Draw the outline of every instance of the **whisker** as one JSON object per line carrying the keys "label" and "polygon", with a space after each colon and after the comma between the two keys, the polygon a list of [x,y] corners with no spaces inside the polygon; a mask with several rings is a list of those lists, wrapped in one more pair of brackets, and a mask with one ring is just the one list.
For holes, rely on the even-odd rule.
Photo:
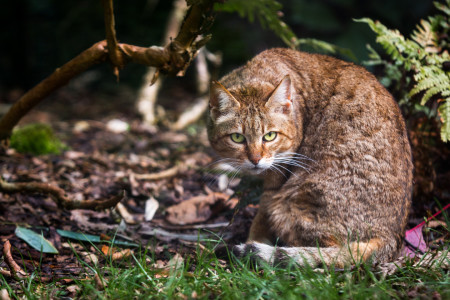
{"label": "whisker", "polygon": [[238,167],[236,171],[228,181],[227,188],[228,190],[230,183],[231,185],[231,183],[240,172],[242,168],[243,167]]}
{"label": "whisker", "polygon": [[317,161],[305,155],[299,153],[293,152],[282,152],[284,153],[279,153],[275,156],[284,157],[290,157],[298,159],[302,159],[311,161],[315,162]]}
{"label": "whisker", "polygon": [[295,176],[295,177],[299,177],[297,175],[287,168],[281,165],[282,164],[273,163],[272,166],[280,167],[281,168],[285,170],[289,173]]}
{"label": "whisker", "polygon": [[288,165],[295,166],[299,167],[307,171],[307,172],[311,172],[311,167],[308,165],[307,164],[292,160],[286,159],[276,159],[274,160],[278,163],[283,163]]}
{"label": "whisker", "polygon": [[[202,181],[208,185],[212,185],[217,182],[220,176],[226,174],[227,176],[233,178],[228,182],[228,186],[230,184],[231,180],[235,178],[241,169],[240,164],[238,160],[233,158],[221,158],[209,164],[202,168],[202,170],[212,177],[207,180]],[[224,168],[225,165],[228,168]]]}
{"label": "whisker", "polygon": [[271,164],[273,165],[270,165],[269,169],[275,170],[276,171],[283,175],[287,180],[287,177],[282,170],[280,170],[275,164]]}

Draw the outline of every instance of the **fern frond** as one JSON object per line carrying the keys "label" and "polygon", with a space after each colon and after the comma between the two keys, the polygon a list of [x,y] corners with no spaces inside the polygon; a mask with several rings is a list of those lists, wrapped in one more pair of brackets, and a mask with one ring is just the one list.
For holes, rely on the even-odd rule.
{"label": "fern frond", "polygon": [[426,52],[437,53],[441,50],[438,44],[438,40],[437,33],[433,31],[431,23],[425,20],[421,20],[420,24],[418,24],[416,29],[411,36],[412,39],[425,49]]}
{"label": "fern frond", "polygon": [[437,2],[433,2],[436,8],[440,10],[446,14],[446,15],[450,16],[450,0],[446,0],[446,4],[440,3],[436,1]]}
{"label": "fern frond", "polygon": [[[448,36],[450,29],[449,21],[450,11],[450,0],[441,0],[445,3],[434,2],[435,6],[447,15],[436,15],[420,21],[410,38],[406,38],[396,30],[389,29],[380,22],[365,18],[356,21],[367,23],[377,36],[376,40],[390,57],[390,61],[382,60],[379,55],[370,49],[370,64],[384,64],[386,75],[380,81],[387,84],[392,88],[391,84],[397,82],[395,88],[399,94],[400,104],[406,104],[415,111],[425,112],[429,118],[437,116],[436,106],[425,107],[424,105],[433,97],[444,99],[438,108],[442,123],[441,132],[441,137],[444,142],[450,141],[450,72],[442,70],[444,63],[450,60]],[[422,94],[420,104],[412,101],[417,101],[410,96]]]}
{"label": "fern frond", "polygon": [[420,105],[425,105],[428,100],[432,97],[438,95],[443,91],[444,87],[440,86],[434,86],[434,87],[427,89],[423,96],[422,97]]}
{"label": "fern frond", "polygon": [[223,3],[216,3],[214,7],[215,10],[229,12],[237,12],[242,18],[246,17],[252,24],[256,18],[263,28],[269,28],[285,42],[290,47],[294,48],[295,44],[298,39],[292,30],[280,18],[279,10],[283,7],[280,3],[275,0],[248,0],[244,1],[240,0],[229,0]]}
{"label": "fern frond", "polygon": [[418,82],[413,89],[409,93],[411,96],[416,94],[422,91],[429,89],[433,87],[441,87],[441,90],[445,90],[445,89],[450,87],[450,82],[449,78],[446,74],[442,72],[441,74],[434,74],[436,75],[426,77]]}
{"label": "fern frond", "polygon": [[446,142],[450,141],[450,97],[449,97],[444,100],[444,102],[439,106],[438,110],[441,117],[441,123],[442,121],[441,129],[441,133],[440,131],[442,141]]}

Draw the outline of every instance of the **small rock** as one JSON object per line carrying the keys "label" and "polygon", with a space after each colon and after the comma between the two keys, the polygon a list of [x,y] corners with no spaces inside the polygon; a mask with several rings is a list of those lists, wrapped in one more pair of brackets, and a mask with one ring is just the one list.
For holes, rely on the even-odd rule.
{"label": "small rock", "polygon": [[106,125],[107,130],[108,130],[114,133],[122,133],[128,131],[130,127],[129,124],[121,120],[117,119],[113,119],[113,120],[108,121]]}

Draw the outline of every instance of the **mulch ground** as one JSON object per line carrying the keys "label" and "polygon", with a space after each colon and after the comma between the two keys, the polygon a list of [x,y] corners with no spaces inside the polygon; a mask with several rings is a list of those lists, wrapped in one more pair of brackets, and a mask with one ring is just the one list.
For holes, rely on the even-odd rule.
{"label": "mulch ground", "polygon": [[[181,132],[174,132],[161,128],[157,130],[142,125],[134,113],[129,102],[109,100],[107,112],[101,110],[106,101],[93,101],[87,96],[86,100],[67,100],[75,105],[68,107],[63,100],[37,109],[27,116],[28,121],[49,122],[69,149],[58,155],[33,156],[19,153],[11,149],[0,155],[0,174],[7,182],[43,182],[63,188],[67,197],[79,201],[111,198],[125,192],[120,208],[97,211],[77,209],[67,210],[59,208],[50,196],[42,193],[0,193],[0,251],[7,240],[12,244],[11,255],[29,275],[37,270],[36,278],[44,282],[58,281],[62,284],[70,285],[74,278],[85,278],[89,272],[80,261],[99,260],[100,265],[105,261],[90,244],[64,238],[57,233],[59,229],[97,235],[105,239],[115,237],[121,240],[147,245],[155,254],[156,262],[162,266],[177,253],[183,256],[192,255],[197,247],[199,230],[208,229],[203,234],[207,235],[211,231],[223,236],[226,241],[233,244],[245,241],[247,232],[257,208],[256,200],[260,191],[261,185],[248,179],[230,179],[207,171],[216,159],[208,144],[205,128],[201,123]],[[415,148],[416,171],[415,186],[415,202],[410,220],[410,228],[439,209],[434,200],[439,200],[442,205],[450,202],[450,172],[448,147],[426,143],[421,132],[412,131],[411,140]],[[60,254],[41,254],[15,235],[16,226],[28,227],[45,236],[58,250]],[[108,129],[107,122],[118,117],[129,124],[130,130],[118,134]],[[5,260],[0,260],[0,268],[8,282],[14,283],[14,279],[6,274],[8,268]],[[116,250],[118,260],[128,255],[127,246]],[[238,199],[246,199],[245,203],[238,203]],[[112,250],[104,247],[105,254]],[[156,209],[153,218],[150,213]],[[94,120],[94,116],[103,116]]]}

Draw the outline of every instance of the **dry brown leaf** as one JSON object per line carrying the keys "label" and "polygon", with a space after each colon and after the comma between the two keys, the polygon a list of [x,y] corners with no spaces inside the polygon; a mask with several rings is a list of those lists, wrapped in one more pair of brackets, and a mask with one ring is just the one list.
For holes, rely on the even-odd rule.
{"label": "dry brown leaf", "polygon": [[234,208],[238,201],[236,198],[229,199],[228,195],[221,193],[212,193],[214,192],[204,195],[197,196],[167,208],[166,220],[172,224],[177,225],[182,225],[205,222],[214,215],[225,209],[230,209]]}
{"label": "dry brown leaf", "polygon": [[133,254],[133,251],[129,249],[125,249],[123,250],[118,252],[114,252],[111,257],[111,260],[114,261],[123,259],[129,257]]}
{"label": "dry brown leaf", "polygon": [[101,250],[104,255],[109,255],[112,250],[108,245],[102,245]]}
{"label": "dry brown leaf", "polygon": [[94,277],[94,279],[97,290],[101,291],[104,290],[107,285],[106,279],[104,278],[100,278],[100,276],[96,273]]}
{"label": "dry brown leaf", "polygon": [[69,293],[75,294],[81,290],[81,287],[77,285],[69,285],[71,286],[67,286],[66,289]]}
{"label": "dry brown leaf", "polygon": [[0,292],[0,300],[7,300],[12,299],[9,296],[8,290],[6,289],[1,289]]}

